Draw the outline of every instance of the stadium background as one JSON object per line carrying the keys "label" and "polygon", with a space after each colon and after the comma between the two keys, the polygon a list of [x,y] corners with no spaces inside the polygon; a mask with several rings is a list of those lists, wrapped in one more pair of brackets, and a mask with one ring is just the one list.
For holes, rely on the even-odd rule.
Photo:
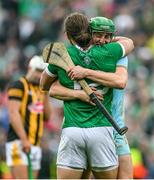
{"label": "stadium background", "polygon": [[[129,56],[129,79],[126,90],[125,104],[126,122],[129,128],[127,135],[132,151],[134,167],[134,178],[154,178],[154,93],[153,86],[154,88],[154,0],[69,0],[0,0],[0,172],[1,178],[9,177],[9,170],[5,164],[5,151],[4,147],[5,143],[5,139],[8,128],[9,118],[8,120],[6,89],[9,81],[15,80],[26,72],[26,67],[29,59],[36,54],[41,54],[42,48],[50,41],[64,41],[65,39],[62,26],[64,17],[68,14],[76,11],[84,13],[89,17],[100,16],[105,16],[114,20],[117,30],[117,34],[127,36],[134,40],[135,50]],[[63,113],[63,103],[54,99],[50,99],[53,106],[53,114],[52,114],[49,122],[45,124],[45,129],[42,146],[43,150],[43,165],[39,177],[44,179],[47,178],[55,178],[55,162]]]}

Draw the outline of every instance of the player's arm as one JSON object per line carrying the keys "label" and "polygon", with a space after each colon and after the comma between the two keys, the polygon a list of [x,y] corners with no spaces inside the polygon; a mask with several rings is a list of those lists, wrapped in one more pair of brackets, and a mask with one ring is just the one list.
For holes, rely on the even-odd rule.
{"label": "player's arm", "polygon": [[121,66],[118,66],[115,73],[108,73],[100,71],[94,71],[92,72],[88,70],[86,74],[86,78],[88,78],[96,82],[105,85],[103,86],[111,87],[115,88],[122,89],[126,87],[126,85],[128,78],[128,73],[126,68]]}
{"label": "player's arm", "polygon": [[99,71],[88,69],[84,68],[80,66],[77,66],[70,71],[68,75],[69,75],[72,80],[77,79],[87,78],[92,80],[98,83],[108,87],[112,87],[121,89],[125,88],[128,78],[127,65],[128,61],[127,57],[123,57],[119,62],[116,68],[116,72],[114,73]]}
{"label": "player's arm", "polygon": [[93,80],[94,81],[109,87],[112,87],[121,89],[125,88],[126,84],[127,84],[128,76],[127,68],[128,64],[128,59],[129,58],[125,57],[123,58],[122,58],[117,62],[116,71],[115,73],[104,72],[100,71],[96,72],[98,71],[88,72],[89,73],[86,77]]}
{"label": "player's arm", "polygon": [[[58,99],[66,101],[71,100],[80,99],[80,100],[88,103],[93,104],[90,100],[90,97],[82,90],[76,90],[67,88],[61,85],[58,80],[56,81],[52,84],[50,88],[49,93],[50,96],[55,98]],[[97,89],[93,89],[98,98],[101,100],[103,99],[103,96],[97,91],[95,90]]]}
{"label": "player's arm", "polygon": [[56,80],[57,76],[51,72],[49,68],[48,68],[50,65],[42,72],[40,80],[40,89],[44,91],[48,91],[49,90],[52,83]]}
{"label": "player's arm", "polygon": [[88,96],[87,96],[85,92],[81,91],[77,91],[70,89],[66,88],[63,86],[57,81],[55,81],[57,77],[53,72],[54,66],[50,65],[43,71],[43,72],[41,76],[40,82],[40,86],[41,90],[45,90],[45,91],[49,90],[49,95],[57,99],[63,100],[67,100],[82,99],[84,101],[89,102],[90,100]]}
{"label": "player's arm", "polygon": [[127,69],[124,67],[120,67],[120,66],[116,68],[116,72],[115,73],[111,73],[107,72],[93,70],[81,67],[82,66],[76,66],[68,75],[72,80],[79,79],[87,78],[93,80],[93,81],[108,87],[112,87],[121,89],[125,88],[127,82],[128,76]]}
{"label": "player's arm", "polygon": [[22,124],[22,122],[19,111],[20,111],[21,103],[20,101],[14,100],[9,100],[8,103],[8,109],[10,122],[15,131],[19,137],[22,141],[26,141],[27,140],[27,136]]}
{"label": "player's arm", "polygon": [[80,98],[80,89],[79,91],[77,90],[70,89],[63,86],[62,86],[58,80],[56,80],[51,86],[49,91],[49,95],[52,97],[57,98],[55,99],[66,100],[71,100],[78,99],[79,96]]}
{"label": "player's arm", "polygon": [[49,120],[52,112],[52,106],[50,101],[49,96],[48,94],[45,95],[44,104],[44,120],[47,121]]}
{"label": "player's arm", "polygon": [[[11,89],[11,87],[8,91],[8,111],[10,122],[10,123],[12,126],[14,130],[22,142],[23,148],[23,149],[25,152],[29,152],[30,148],[30,143],[27,136],[23,126],[20,114],[21,103],[21,99],[22,91],[15,89]],[[18,94],[16,97],[15,93],[18,92]]]}
{"label": "player's arm", "polygon": [[132,40],[132,39],[126,37],[118,36],[114,38],[113,38],[112,42],[116,42],[120,43],[123,49],[123,56],[125,56],[132,52],[132,51],[134,48],[134,44]]}

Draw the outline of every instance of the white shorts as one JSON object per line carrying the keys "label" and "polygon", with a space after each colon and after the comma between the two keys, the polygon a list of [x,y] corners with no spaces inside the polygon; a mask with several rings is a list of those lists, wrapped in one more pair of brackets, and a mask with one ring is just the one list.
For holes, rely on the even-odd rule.
{"label": "white shorts", "polygon": [[[7,165],[11,167],[11,166],[22,165],[28,165],[28,162],[27,155],[23,152],[21,142],[20,140],[13,140],[15,141],[7,142],[6,145],[6,159]],[[41,164],[42,152],[40,147],[31,145],[30,157],[32,165],[32,169],[35,170],[39,170],[41,166]]]}
{"label": "white shorts", "polygon": [[90,165],[93,169],[100,168],[117,167],[118,165],[118,156],[116,155],[115,144],[113,138],[113,128],[111,127],[102,127],[86,128],[82,128],[71,127],[67,128],[64,128],[62,131],[61,139],[58,151],[57,160],[57,166],[60,167],[67,167],[81,169],[87,169],[88,165]]}

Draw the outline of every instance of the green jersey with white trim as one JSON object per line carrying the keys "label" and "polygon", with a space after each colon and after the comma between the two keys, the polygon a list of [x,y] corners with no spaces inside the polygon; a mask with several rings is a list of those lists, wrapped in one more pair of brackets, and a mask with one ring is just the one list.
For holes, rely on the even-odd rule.
{"label": "green jersey with white trim", "polygon": [[[120,44],[115,42],[113,43],[106,44],[102,46],[91,46],[88,50],[84,51],[83,51],[76,46],[71,46],[66,48],[73,61],[75,65],[79,65],[85,68],[102,71],[109,72],[115,72],[116,66],[117,61],[122,57],[123,53],[123,52],[122,48]],[[111,125],[103,114],[99,111],[97,107],[85,102],[84,102],[80,100],[71,100],[67,101],[64,101],[64,117],[63,128],[68,127],[78,127],[85,128],[90,127],[111,126]],[[73,89],[78,89],[82,88],[80,86],[76,81],[72,81],[64,70],[54,65],[49,64],[51,65],[48,65],[48,71],[55,75],[57,75],[59,80],[62,85],[68,88]],[[111,113],[112,92],[112,88],[105,87],[88,79],[85,79],[89,85],[95,87],[103,94],[104,98],[102,102],[109,112]]]}

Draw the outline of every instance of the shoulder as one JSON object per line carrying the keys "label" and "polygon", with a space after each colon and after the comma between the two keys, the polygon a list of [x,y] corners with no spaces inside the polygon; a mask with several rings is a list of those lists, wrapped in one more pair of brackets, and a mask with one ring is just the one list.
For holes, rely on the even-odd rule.
{"label": "shoulder", "polygon": [[110,50],[113,50],[113,48],[120,49],[122,49],[121,44],[116,42],[112,42],[110,43],[104,44],[104,47]]}
{"label": "shoulder", "polygon": [[17,81],[10,83],[8,87],[8,98],[11,99],[21,100],[22,96],[23,98],[24,89],[24,85],[22,81],[21,80],[17,80]]}
{"label": "shoulder", "polygon": [[123,57],[124,56],[124,52],[123,48],[121,44],[116,42],[110,42],[112,43],[105,44],[104,47],[108,52],[110,54],[117,59],[119,59]]}
{"label": "shoulder", "polygon": [[19,78],[19,80],[12,82],[8,85],[8,90],[11,89],[22,89],[20,90],[24,89],[24,87],[23,83]]}

